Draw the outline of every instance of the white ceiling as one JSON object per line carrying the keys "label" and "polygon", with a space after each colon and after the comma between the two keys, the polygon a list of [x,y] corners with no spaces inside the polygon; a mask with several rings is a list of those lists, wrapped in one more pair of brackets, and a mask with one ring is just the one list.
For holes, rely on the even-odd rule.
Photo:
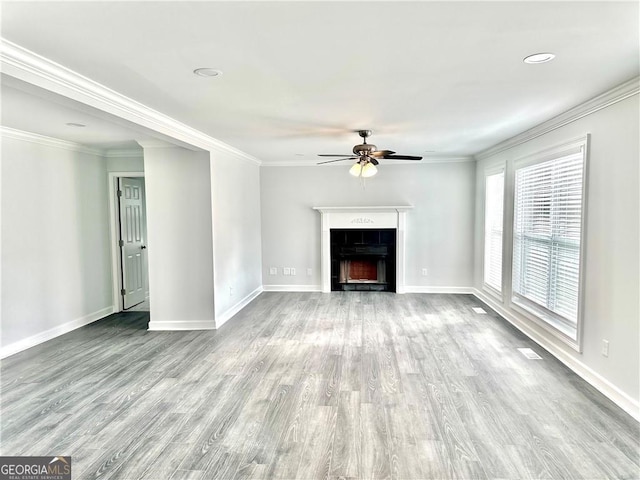
{"label": "white ceiling", "polygon": [[[347,153],[360,139],[352,130],[366,128],[374,130],[371,142],[402,154],[432,156],[463,156],[480,152],[639,74],[639,11],[637,2],[262,2],[2,2],[2,36],[266,162],[317,162],[316,153]],[[540,51],[556,53],[555,61],[540,65],[525,65],[521,58]],[[191,73],[197,67],[215,67],[225,72],[220,78],[201,78]],[[3,104],[3,118],[6,110],[21,106]]]}

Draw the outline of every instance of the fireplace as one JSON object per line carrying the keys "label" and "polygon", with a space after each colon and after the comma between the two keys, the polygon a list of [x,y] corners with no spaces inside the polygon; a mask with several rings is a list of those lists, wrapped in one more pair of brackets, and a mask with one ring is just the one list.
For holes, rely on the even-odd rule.
{"label": "fireplace", "polygon": [[[397,206],[317,206],[312,208],[321,214],[321,291],[327,293],[333,290],[382,289],[400,294],[405,293],[405,252],[406,220],[407,212],[413,208],[410,204]],[[362,241],[348,237],[345,242],[338,242],[332,235],[333,230],[353,233],[345,235],[364,235]],[[349,275],[350,281],[341,282],[340,260],[351,263],[342,263],[343,279],[347,280],[348,268],[357,269]],[[383,232],[381,238],[372,240],[367,235],[380,235],[376,233],[366,234],[367,230]],[[367,267],[361,263],[353,267],[353,260],[367,262]],[[341,244],[342,250],[339,254],[334,245]],[[373,279],[374,261],[376,274],[375,282]],[[388,242],[389,235],[393,238],[393,243]],[[380,260],[384,260],[384,268],[381,267]]]}
{"label": "fireplace", "polygon": [[331,229],[330,235],[331,243],[331,291],[396,291],[395,272],[395,263],[396,229]]}

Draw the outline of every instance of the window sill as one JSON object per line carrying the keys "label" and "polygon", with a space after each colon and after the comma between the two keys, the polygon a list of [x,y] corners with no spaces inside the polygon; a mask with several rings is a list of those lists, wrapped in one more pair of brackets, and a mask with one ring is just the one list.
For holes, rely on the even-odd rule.
{"label": "window sill", "polygon": [[510,308],[519,314],[524,318],[531,321],[544,330],[573,349],[580,353],[582,351],[579,338],[579,332],[577,328],[571,328],[524,301],[518,297],[512,297]]}

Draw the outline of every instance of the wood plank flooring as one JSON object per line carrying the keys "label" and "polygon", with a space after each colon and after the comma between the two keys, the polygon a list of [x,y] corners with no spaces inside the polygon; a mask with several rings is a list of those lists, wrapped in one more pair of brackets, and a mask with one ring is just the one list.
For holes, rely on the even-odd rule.
{"label": "wood plank flooring", "polygon": [[[264,293],[218,331],[178,332],[146,332],[148,314],[139,311],[115,315],[1,361],[1,455],[72,455],[74,479],[303,479],[529,479],[565,479],[640,478],[640,435],[639,424],[475,298],[467,295],[396,294],[368,292]],[[543,359],[529,361],[518,350],[521,346],[533,348]],[[475,313],[471,307],[483,307],[488,314]]]}

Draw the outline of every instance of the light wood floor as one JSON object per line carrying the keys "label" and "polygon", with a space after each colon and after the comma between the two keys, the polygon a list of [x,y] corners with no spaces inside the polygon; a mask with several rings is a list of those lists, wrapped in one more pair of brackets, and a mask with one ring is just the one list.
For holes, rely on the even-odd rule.
{"label": "light wood floor", "polygon": [[[283,479],[380,479],[585,478],[640,478],[639,424],[472,296],[346,292],[342,293],[264,293],[217,332],[147,332],[147,313],[128,313],[112,316],[2,361],[1,448],[2,455],[72,455],[74,479],[215,479],[248,478]],[[532,347],[543,360],[528,360],[516,349]],[[478,314],[471,308],[484,307],[490,314]]]}

